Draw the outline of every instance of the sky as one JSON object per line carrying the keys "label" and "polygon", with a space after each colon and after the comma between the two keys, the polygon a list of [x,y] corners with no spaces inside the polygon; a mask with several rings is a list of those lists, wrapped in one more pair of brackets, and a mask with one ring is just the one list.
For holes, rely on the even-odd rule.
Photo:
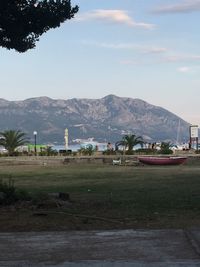
{"label": "sky", "polygon": [[72,0],[72,5],[79,5],[79,11],[73,20],[67,21],[58,28],[49,31],[42,36],[37,44],[36,48],[25,53],[19,53],[14,50],[0,49],[0,97],[9,100],[23,100],[34,97],[45,96],[55,99],[88,98],[101,98],[107,95],[112,94],[122,97],[139,98],[151,104],[162,107],[174,113],[190,123],[200,125],[199,103],[200,99],[200,36],[199,30],[200,20],[200,0]]}

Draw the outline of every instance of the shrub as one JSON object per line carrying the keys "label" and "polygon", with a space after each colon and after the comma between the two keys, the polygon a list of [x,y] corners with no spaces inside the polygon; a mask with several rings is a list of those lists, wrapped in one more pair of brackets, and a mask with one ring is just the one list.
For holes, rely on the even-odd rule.
{"label": "shrub", "polygon": [[134,152],[141,154],[139,153],[144,154],[148,154],[146,155],[152,154],[156,154],[157,152],[157,150],[155,149],[147,148],[143,149],[141,148],[139,149],[138,149]]}
{"label": "shrub", "polygon": [[50,147],[48,147],[44,149],[40,152],[39,151],[39,156],[54,156],[58,155],[58,152]]}
{"label": "shrub", "polygon": [[18,201],[29,200],[30,200],[30,196],[29,196],[28,192],[21,190],[17,190],[15,186],[14,185],[14,180],[11,178],[9,178],[6,182],[2,180],[0,180],[0,204],[3,205],[9,205],[13,204]]}
{"label": "shrub", "polygon": [[90,156],[97,150],[94,149],[92,145],[88,145],[88,146],[80,148],[78,151],[80,154],[85,155],[90,155]]}
{"label": "shrub", "polygon": [[14,185],[14,181],[10,178],[9,178],[8,182],[5,182],[1,180],[0,183],[0,204],[4,204],[7,205],[11,204],[16,201],[16,189]]}
{"label": "shrub", "polygon": [[170,149],[162,149],[158,151],[158,154],[173,154],[173,151]]}
{"label": "shrub", "polygon": [[173,154],[173,152],[170,148],[170,143],[168,142],[162,142],[161,144],[161,148],[159,152],[158,150],[158,154]]}
{"label": "shrub", "polygon": [[135,151],[133,150],[129,150],[125,151],[125,154],[128,155],[134,155],[135,153]]}
{"label": "shrub", "polygon": [[118,151],[114,151],[112,148],[111,150],[109,149],[102,152],[103,155],[116,155],[116,153],[119,154],[121,154],[121,151],[117,150]]}

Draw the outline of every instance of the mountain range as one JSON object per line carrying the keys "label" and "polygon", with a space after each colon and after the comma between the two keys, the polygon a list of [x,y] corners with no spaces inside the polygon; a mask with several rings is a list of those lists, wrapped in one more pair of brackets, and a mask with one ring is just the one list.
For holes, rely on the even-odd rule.
{"label": "mountain range", "polygon": [[176,141],[187,142],[189,138],[189,128],[190,124],[171,112],[161,107],[155,106],[142,100],[115,96],[116,95],[109,95],[100,99],[81,99],[57,100],[46,97],[42,97],[32,98],[21,101],[9,101],[4,99],[0,99],[0,131],[11,129],[19,129],[27,133],[27,134],[33,142],[33,131],[37,131],[38,142],[45,143],[64,144],[64,131],[66,127],[69,132],[69,141],[80,139],[93,138],[100,142],[113,142],[121,140],[122,136],[126,134],[135,134],[143,137],[146,142],[165,141],[175,142]]}

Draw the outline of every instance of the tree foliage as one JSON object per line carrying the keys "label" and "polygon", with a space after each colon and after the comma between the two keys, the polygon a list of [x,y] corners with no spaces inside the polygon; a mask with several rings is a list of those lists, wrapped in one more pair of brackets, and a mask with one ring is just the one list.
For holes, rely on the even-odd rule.
{"label": "tree foliage", "polygon": [[27,143],[28,141],[26,137],[26,134],[22,132],[19,130],[7,130],[3,132],[0,132],[0,145],[4,147],[8,150],[8,153],[11,157],[13,155],[17,147],[21,146]]}
{"label": "tree foliage", "polygon": [[144,142],[141,136],[137,136],[133,134],[131,135],[125,135],[122,140],[117,142],[115,147],[122,146],[126,149],[127,149],[129,153],[130,152],[133,150],[134,146],[138,145],[138,144],[142,146],[144,143]]}
{"label": "tree foliage", "polygon": [[78,6],[72,7],[70,0],[0,0],[0,46],[4,47],[8,49],[14,49],[20,52],[24,52],[35,47],[36,43],[41,35],[49,30],[49,29],[59,27],[61,23],[74,17],[74,16],[78,11]]}
{"label": "tree foliage", "polygon": [[160,148],[161,148],[159,152],[161,154],[172,154],[173,152],[170,148],[170,142],[162,142]]}
{"label": "tree foliage", "polygon": [[81,147],[78,151],[80,154],[85,155],[89,155],[90,156],[96,151],[95,148],[92,148],[94,147],[90,144],[85,147]]}

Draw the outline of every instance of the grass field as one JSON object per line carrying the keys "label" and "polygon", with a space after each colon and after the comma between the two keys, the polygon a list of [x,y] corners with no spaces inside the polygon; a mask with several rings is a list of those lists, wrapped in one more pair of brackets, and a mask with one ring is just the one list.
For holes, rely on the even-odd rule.
{"label": "grass field", "polygon": [[26,190],[34,195],[52,192],[66,192],[70,194],[71,204],[63,208],[51,208],[47,207],[42,210],[40,216],[35,215],[36,212],[32,205],[20,208],[18,207],[2,207],[0,217],[0,231],[31,230],[101,229],[124,228],[175,228],[194,227],[200,225],[200,167],[196,166],[153,167],[139,166],[141,167],[125,166],[97,165],[84,165],[50,166],[0,166],[0,178],[4,179],[13,178],[17,188]]}

